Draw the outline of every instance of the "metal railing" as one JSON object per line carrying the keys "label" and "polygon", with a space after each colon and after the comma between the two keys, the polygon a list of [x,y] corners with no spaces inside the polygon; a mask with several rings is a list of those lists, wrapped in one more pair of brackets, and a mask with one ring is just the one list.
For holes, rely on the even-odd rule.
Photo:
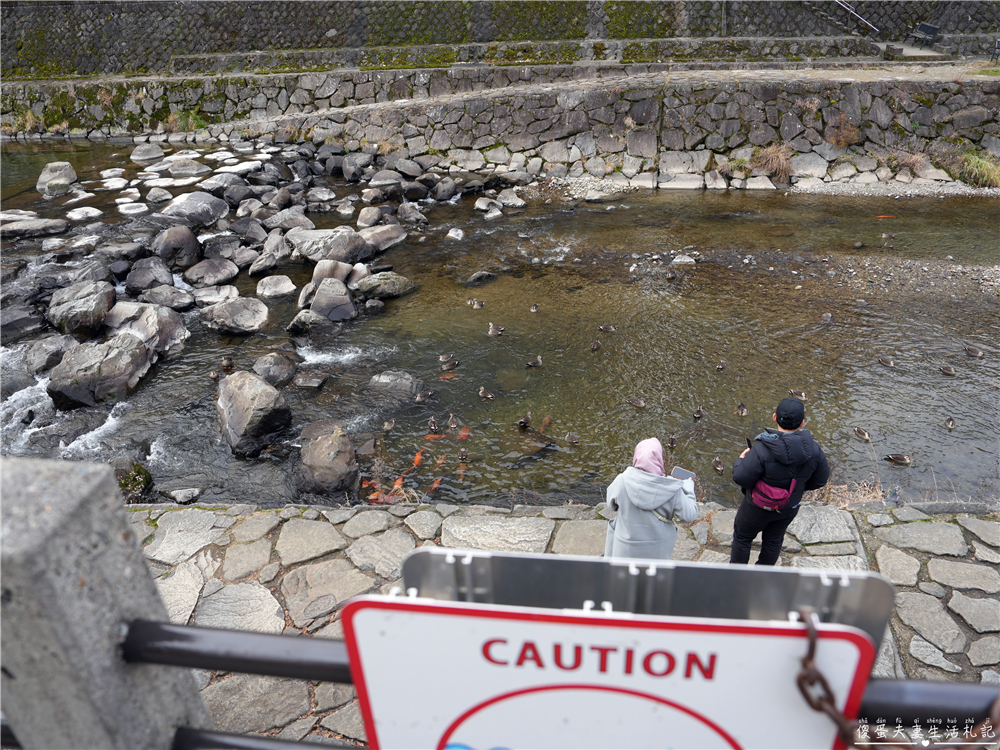
{"label": "metal railing", "polygon": [[877,33],[879,33],[879,29],[872,24],[867,20],[857,13],[851,5],[843,0],[832,0],[838,5]]}

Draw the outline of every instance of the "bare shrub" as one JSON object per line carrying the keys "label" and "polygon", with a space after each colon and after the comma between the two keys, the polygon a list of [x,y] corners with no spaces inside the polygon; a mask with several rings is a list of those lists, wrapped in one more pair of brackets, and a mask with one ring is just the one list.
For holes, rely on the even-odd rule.
{"label": "bare shrub", "polygon": [[805,99],[799,99],[795,101],[794,105],[804,111],[807,111],[811,113],[816,113],[819,109],[821,105],[821,101],[816,97]]}
{"label": "bare shrub", "polygon": [[831,122],[827,128],[825,135],[827,141],[839,148],[846,148],[862,141],[860,130],[857,126],[852,123],[844,113],[839,113]]}
{"label": "bare shrub", "polygon": [[48,132],[54,134],[59,135],[63,135],[67,133],[69,129],[69,122],[65,120],[60,123],[52,125],[48,127]]}
{"label": "bare shrub", "polygon": [[731,159],[725,163],[718,166],[717,168],[720,174],[730,177],[735,173],[740,172],[744,173],[750,171],[751,165],[748,159],[740,157]]}
{"label": "bare shrub", "polygon": [[18,119],[18,128],[21,132],[28,133],[40,133],[44,131],[44,123],[30,110],[26,110]]}
{"label": "bare shrub", "polygon": [[170,133],[178,132],[180,129],[180,117],[177,112],[172,112],[162,124],[165,132]]}
{"label": "bare shrub", "polygon": [[751,166],[773,178],[778,182],[787,183],[793,171],[790,161],[792,153],[791,149],[787,143],[777,143],[758,150],[754,155],[751,161]]}
{"label": "bare shrub", "polygon": [[923,154],[913,153],[893,148],[887,161],[890,168],[896,171],[907,169],[913,172],[925,168],[928,164],[928,158]]}

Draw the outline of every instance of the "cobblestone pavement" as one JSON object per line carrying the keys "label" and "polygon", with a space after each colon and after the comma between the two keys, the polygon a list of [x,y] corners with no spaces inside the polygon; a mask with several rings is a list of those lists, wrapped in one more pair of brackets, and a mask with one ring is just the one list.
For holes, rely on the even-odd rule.
{"label": "cobblestone pavement", "polygon": [[[324,508],[311,506],[264,510],[250,504],[225,507],[130,506],[130,516],[173,623],[342,639],[339,611],[345,601],[360,594],[387,593],[399,583],[402,560],[414,548],[431,545],[483,550],[602,556],[606,529],[605,508],[575,505],[558,507],[515,506],[511,509],[475,506],[401,504],[385,507]],[[1000,522],[997,515],[927,514],[911,507],[849,512],[824,504],[806,503],[785,538],[780,566],[878,571],[897,586],[897,608],[872,674],[877,677],[1000,683]],[[353,686],[196,670],[199,687],[219,730],[319,742],[334,739],[364,742],[365,734]],[[735,511],[713,503],[700,504],[699,518],[680,531],[673,559],[706,563],[728,563]]]}

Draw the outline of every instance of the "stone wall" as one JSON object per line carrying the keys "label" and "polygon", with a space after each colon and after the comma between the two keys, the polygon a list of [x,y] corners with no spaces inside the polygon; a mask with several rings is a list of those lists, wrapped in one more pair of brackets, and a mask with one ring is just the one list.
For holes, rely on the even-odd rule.
{"label": "stone wall", "polygon": [[[774,0],[427,0],[404,2],[397,0],[183,0],[178,2],[157,0],[12,0],[5,2],[0,64],[4,78],[41,78],[74,75],[138,74],[169,71],[172,57],[300,50],[324,50],[572,41],[553,62],[573,62],[578,51],[595,48],[578,42],[689,38],[788,38],[842,35],[857,29],[857,22],[833,3]],[[938,20],[946,34],[979,34],[1000,31],[1000,4],[981,0],[949,2],[891,0],[856,4],[880,28],[882,39],[899,39],[920,20]],[[447,62],[431,57],[414,63],[433,66]]]}

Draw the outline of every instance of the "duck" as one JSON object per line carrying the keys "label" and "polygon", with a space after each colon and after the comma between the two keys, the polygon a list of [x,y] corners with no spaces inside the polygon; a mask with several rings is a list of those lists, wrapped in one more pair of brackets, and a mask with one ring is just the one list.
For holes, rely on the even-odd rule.
{"label": "duck", "polygon": [[821,322],[828,323],[832,321],[832,313],[828,312],[824,312],[821,316]]}
{"label": "duck", "polygon": [[232,370],[234,366],[234,361],[232,357],[228,356],[224,356],[222,360],[222,368],[227,371]]}
{"label": "duck", "polygon": [[748,408],[746,406],[743,402],[740,402],[737,407],[733,413],[739,416],[747,416],[749,412]]}
{"label": "duck", "polygon": [[629,404],[636,408],[645,408],[646,404],[642,398],[637,397],[627,398],[626,400]]}
{"label": "duck", "polygon": [[886,454],[883,459],[889,461],[896,465],[905,466],[911,464],[912,460],[911,456],[904,454],[892,453],[894,454]]}
{"label": "duck", "polygon": [[526,367],[530,367],[535,368],[542,366],[542,355],[537,355],[535,359],[531,360],[526,363]]}
{"label": "duck", "polygon": [[871,436],[869,432],[865,429],[859,426],[855,426],[853,431],[858,437],[867,442],[871,442]]}
{"label": "duck", "polygon": [[430,390],[426,390],[417,393],[415,397],[415,403],[425,403],[434,395],[434,391]]}
{"label": "duck", "polygon": [[954,429],[955,425],[955,421],[952,416],[947,416],[944,421],[944,424],[948,430]]}
{"label": "duck", "polygon": [[455,369],[460,365],[460,361],[456,360],[452,360],[441,365],[441,370],[445,372],[451,371]]}
{"label": "duck", "polygon": [[470,306],[474,305],[476,301],[474,297],[470,297],[466,299],[466,304]]}
{"label": "duck", "polygon": [[726,365],[725,360],[721,360],[716,364],[715,368],[717,371],[721,371],[725,369]]}
{"label": "duck", "polygon": [[613,325],[602,325],[597,329],[603,332],[615,332],[617,328]]}
{"label": "duck", "polygon": [[673,450],[677,447],[678,443],[678,438],[674,434],[668,436],[666,440],[666,446],[669,450]]}
{"label": "duck", "polygon": [[694,421],[700,421],[704,414],[703,409],[700,405],[699,408],[693,413],[693,417]]}
{"label": "duck", "polygon": [[383,423],[383,430],[386,432],[390,432],[394,428],[395,424],[395,419],[392,419]]}
{"label": "duck", "polygon": [[479,387],[478,394],[483,401],[492,400],[495,398],[494,394],[486,389],[482,386]]}
{"label": "duck", "polygon": [[893,239],[896,235],[893,233],[882,233],[881,236],[882,239]]}
{"label": "duck", "polygon": [[956,369],[948,365],[944,365],[939,367],[940,372],[947,376],[956,376]]}
{"label": "duck", "polygon": [[449,430],[456,430],[459,426],[458,422],[452,413],[450,413],[449,418],[447,423]]}
{"label": "duck", "polygon": [[459,462],[465,462],[468,458],[468,454],[467,449],[461,448],[458,454],[458,458]]}
{"label": "duck", "polygon": [[595,352],[600,349],[602,345],[600,341],[599,340],[595,340],[590,346],[590,350]]}
{"label": "duck", "polygon": [[896,367],[894,361],[890,358],[882,356],[878,356],[878,362],[883,365],[892,368]]}
{"label": "duck", "polygon": [[969,356],[979,358],[984,358],[984,352],[976,347],[975,346],[967,345],[963,344],[963,348],[965,352]]}
{"label": "duck", "polygon": [[536,313],[539,311],[540,307],[537,303],[536,304],[532,304],[529,310],[532,313]]}
{"label": "duck", "polygon": [[720,457],[716,456],[713,460],[712,463],[713,468],[720,474],[724,474],[725,470],[725,467]]}
{"label": "duck", "polygon": [[431,416],[428,422],[428,428],[430,432],[438,432],[439,426],[435,418]]}
{"label": "duck", "polygon": [[492,336],[499,336],[503,334],[506,328],[500,326],[496,326],[490,321],[488,330],[488,334]]}
{"label": "duck", "polygon": [[672,269],[668,269],[664,274],[665,279],[669,281],[675,280],[678,276],[677,272]]}
{"label": "duck", "polygon": [[216,381],[220,379],[219,373],[215,370],[211,370],[208,374],[209,379]]}
{"label": "duck", "polygon": [[789,389],[789,394],[794,397],[802,401],[806,400],[806,395],[804,392],[792,389]]}
{"label": "duck", "polygon": [[438,358],[440,362],[448,362],[454,357],[454,353],[447,353],[445,354],[441,354]]}
{"label": "duck", "polygon": [[473,305],[472,304],[473,309],[477,310],[481,309],[485,306],[485,302],[480,300],[476,300]]}
{"label": "duck", "polygon": [[523,428],[527,428],[531,423],[531,411],[528,411],[524,416],[519,419],[517,423],[519,427]]}
{"label": "duck", "polygon": [[566,443],[573,445],[579,445],[579,440],[577,436],[571,432],[568,432],[565,437]]}

